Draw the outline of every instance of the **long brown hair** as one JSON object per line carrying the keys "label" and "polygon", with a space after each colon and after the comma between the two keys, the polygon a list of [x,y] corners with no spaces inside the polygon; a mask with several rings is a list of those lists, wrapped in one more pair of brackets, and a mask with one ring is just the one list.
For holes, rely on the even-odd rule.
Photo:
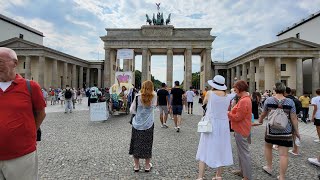
{"label": "long brown hair", "polygon": [[145,106],[150,106],[153,98],[154,96],[154,86],[152,82],[153,81],[148,80],[148,81],[143,82],[141,89],[141,98],[142,104],[147,105]]}

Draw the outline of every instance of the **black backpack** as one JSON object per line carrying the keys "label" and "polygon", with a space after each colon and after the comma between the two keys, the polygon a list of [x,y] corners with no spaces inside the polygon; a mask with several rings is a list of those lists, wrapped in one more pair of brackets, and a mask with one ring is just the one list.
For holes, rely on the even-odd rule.
{"label": "black backpack", "polygon": [[296,108],[296,114],[299,114],[302,110],[302,105],[300,101],[298,99],[291,95],[287,96],[287,98],[289,98],[293,100]]}
{"label": "black backpack", "polygon": [[72,93],[70,89],[68,90],[66,90],[65,93],[65,99],[71,99],[72,95]]}

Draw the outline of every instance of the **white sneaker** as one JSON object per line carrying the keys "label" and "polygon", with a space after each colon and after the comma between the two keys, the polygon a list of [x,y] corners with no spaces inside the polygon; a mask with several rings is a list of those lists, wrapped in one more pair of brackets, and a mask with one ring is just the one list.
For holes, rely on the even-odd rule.
{"label": "white sneaker", "polygon": [[316,165],[320,167],[320,163],[317,158],[308,158],[308,161],[312,164]]}
{"label": "white sneaker", "polygon": [[319,143],[320,141],[319,139],[315,139],[314,142]]}

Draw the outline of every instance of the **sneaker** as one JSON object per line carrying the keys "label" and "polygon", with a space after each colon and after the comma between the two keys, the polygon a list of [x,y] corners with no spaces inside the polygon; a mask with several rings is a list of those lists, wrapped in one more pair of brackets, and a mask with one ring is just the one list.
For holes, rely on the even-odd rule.
{"label": "sneaker", "polygon": [[165,125],[163,124],[162,123],[161,128],[165,128]]}
{"label": "sneaker", "polygon": [[165,123],[163,124],[164,128],[168,128],[168,127]]}
{"label": "sneaker", "polygon": [[314,142],[319,143],[320,141],[319,139],[315,139]]}
{"label": "sneaker", "polygon": [[312,164],[320,167],[320,163],[317,158],[308,158],[308,161]]}
{"label": "sneaker", "polygon": [[289,150],[288,152],[293,155],[295,156],[299,156],[300,154],[298,153],[294,153],[293,150]]}
{"label": "sneaker", "polygon": [[180,127],[177,127],[177,132],[180,132]]}

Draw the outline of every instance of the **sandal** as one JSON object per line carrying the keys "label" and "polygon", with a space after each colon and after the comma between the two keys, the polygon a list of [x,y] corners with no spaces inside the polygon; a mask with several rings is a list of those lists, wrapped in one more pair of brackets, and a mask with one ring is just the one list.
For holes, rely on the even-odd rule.
{"label": "sandal", "polygon": [[145,172],[150,172],[151,168],[152,170],[152,165],[153,164],[149,163],[150,167],[149,169],[145,169]]}
{"label": "sandal", "polygon": [[232,174],[242,177],[243,177],[243,172],[242,174],[241,170],[234,170],[233,169]]}
{"label": "sandal", "polygon": [[267,174],[272,175],[272,169],[267,166],[263,166],[263,169]]}
{"label": "sandal", "polygon": [[293,155],[295,156],[299,156],[300,154],[298,153],[294,153],[293,150],[289,150],[288,152]]}
{"label": "sandal", "polygon": [[136,170],[135,165],[133,169],[134,169],[134,172],[139,172],[140,168],[140,165]]}

